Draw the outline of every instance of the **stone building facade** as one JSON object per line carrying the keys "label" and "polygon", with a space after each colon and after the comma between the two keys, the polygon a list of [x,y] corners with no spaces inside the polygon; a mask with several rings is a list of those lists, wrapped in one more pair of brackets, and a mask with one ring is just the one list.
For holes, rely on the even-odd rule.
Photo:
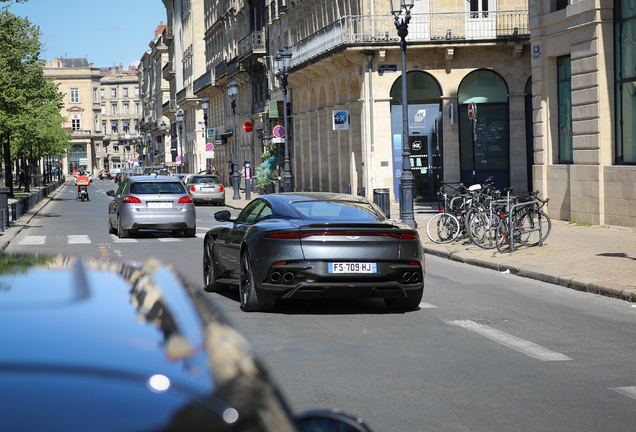
{"label": "stone building facade", "polygon": [[132,69],[124,70],[121,65],[110,68],[98,68],[83,58],[54,58],[44,66],[44,76],[58,83],[60,91],[65,94],[63,102],[62,116],[66,118],[64,126],[72,134],[67,154],[63,159],[63,172],[69,174],[78,169],[90,170],[94,176],[102,169],[125,168],[127,164],[132,164],[136,158],[134,144],[139,131],[138,124],[140,117],[139,98],[136,71]]}
{"label": "stone building facade", "polygon": [[585,221],[590,223],[636,227],[636,136],[634,132],[636,121],[635,95],[636,71],[633,64],[636,57],[636,9],[633,2],[623,0],[579,1],[562,1],[530,0],[530,18],[532,54],[532,83],[535,187],[545,190],[550,199],[550,215],[559,219]]}

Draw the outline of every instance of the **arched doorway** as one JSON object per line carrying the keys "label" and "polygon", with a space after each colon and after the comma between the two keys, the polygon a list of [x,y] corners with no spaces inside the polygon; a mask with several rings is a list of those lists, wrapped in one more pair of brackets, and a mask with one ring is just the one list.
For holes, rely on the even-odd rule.
{"label": "arched doorway", "polygon": [[86,148],[81,145],[73,145],[68,152],[68,173],[71,174],[77,169],[87,169],[87,155]]}
{"label": "arched doorway", "polygon": [[[488,70],[477,70],[467,75],[461,82],[458,93],[459,111],[460,146],[460,180],[466,184],[472,184],[473,180],[478,183],[483,182],[487,177],[493,176],[497,189],[510,186],[509,121],[508,89],[504,80],[495,72]],[[468,114],[468,106],[473,101],[477,107],[477,113],[474,120],[470,120]]]}
{"label": "arched doorway", "polygon": [[[442,115],[441,88],[437,81],[430,74],[420,71],[411,71],[406,74],[407,83],[408,107],[408,140],[411,156],[411,167],[414,178],[414,185],[413,196],[416,201],[429,201],[436,200],[436,193],[443,178],[442,167],[442,141],[441,136]],[[399,193],[402,164],[402,132],[403,128],[402,109],[402,77],[398,77],[391,89],[391,123],[393,154],[394,188],[395,199],[399,201]]]}

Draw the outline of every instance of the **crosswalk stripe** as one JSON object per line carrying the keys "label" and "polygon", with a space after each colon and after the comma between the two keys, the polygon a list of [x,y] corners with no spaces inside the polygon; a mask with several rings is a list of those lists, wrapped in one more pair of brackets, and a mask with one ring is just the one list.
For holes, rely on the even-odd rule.
{"label": "crosswalk stripe", "polygon": [[46,236],[25,236],[17,243],[20,245],[41,245],[45,244],[46,238]]}
{"label": "crosswalk stripe", "polygon": [[136,243],[137,241],[137,239],[131,238],[120,238],[117,236],[113,234],[110,234],[111,237],[114,243]]}
{"label": "crosswalk stripe", "polygon": [[546,361],[567,361],[572,359],[560,353],[555,352],[536,344],[516,337],[485,325],[479,324],[470,320],[458,320],[454,321],[446,321],[448,324],[461,327],[479,334],[488,338],[496,342],[539,360]]}
{"label": "crosswalk stripe", "polygon": [[636,399],[636,387],[632,386],[628,386],[630,387],[622,387],[610,388],[610,390],[612,390],[629,397],[633,399]]}
{"label": "crosswalk stripe", "polygon": [[183,240],[179,238],[170,237],[167,237],[163,238],[156,238],[161,242],[179,242]]}
{"label": "crosswalk stripe", "polygon": [[88,235],[68,235],[68,244],[89,244],[92,242],[91,241]]}

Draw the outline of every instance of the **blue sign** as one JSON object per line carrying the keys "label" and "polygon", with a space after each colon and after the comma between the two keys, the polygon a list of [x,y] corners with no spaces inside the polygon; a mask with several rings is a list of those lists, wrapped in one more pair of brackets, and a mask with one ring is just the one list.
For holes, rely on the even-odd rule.
{"label": "blue sign", "polygon": [[333,130],[349,130],[349,125],[348,110],[332,110],[333,126]]}

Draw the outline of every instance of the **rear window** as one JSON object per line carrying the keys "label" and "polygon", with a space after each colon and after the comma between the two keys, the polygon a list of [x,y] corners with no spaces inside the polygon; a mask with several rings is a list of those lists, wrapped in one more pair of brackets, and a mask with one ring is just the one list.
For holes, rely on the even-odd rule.
{"label": "rear window", "polygon": [[175,182],[136,182],[131,187],[131,193],[138,194],[185,194],[184,188],[181,183]]}
{"label": "rear window", "polygon": [[301,201],[289,203],[291,206],[306,219],[330,219],[335,221],[346,222],[350,220],[365,221],[373,221],[378,220],[377,215],[373,208],[369,205],[354,203],[333,202],[321,201]]}
{"label": "rear window", "polygon": [[220,181],[218,177],[191,177],[188,182],[188,183],[199,184],[206,184],[204,183],[211,184],[220,184]]}

